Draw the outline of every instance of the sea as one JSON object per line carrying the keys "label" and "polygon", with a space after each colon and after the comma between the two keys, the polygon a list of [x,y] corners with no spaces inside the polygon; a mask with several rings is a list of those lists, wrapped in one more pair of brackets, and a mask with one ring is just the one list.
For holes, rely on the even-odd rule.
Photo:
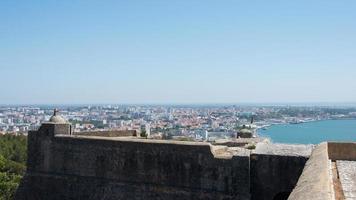
{"label": "sea", "polygon": [[318,144],[324,141],[351,141],[356,142],[356,120],[326,120],[322,121],[317,121],[298,124],[288,124],[272,125],[266,130],[258,129],[258,135],[264,137],[270,138],[273,142],[280,143],[308,144]]}

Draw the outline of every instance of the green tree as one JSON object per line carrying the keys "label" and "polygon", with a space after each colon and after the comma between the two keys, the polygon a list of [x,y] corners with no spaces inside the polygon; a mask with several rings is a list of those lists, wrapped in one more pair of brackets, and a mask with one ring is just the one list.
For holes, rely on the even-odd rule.
{"label": "green tree", "polygon": [[0,138],[0,200],[8,200],[13,199],[16,190],[26,169],[25,165],[27,157],[27,137],[23,136],[5,135],[1,135]]}

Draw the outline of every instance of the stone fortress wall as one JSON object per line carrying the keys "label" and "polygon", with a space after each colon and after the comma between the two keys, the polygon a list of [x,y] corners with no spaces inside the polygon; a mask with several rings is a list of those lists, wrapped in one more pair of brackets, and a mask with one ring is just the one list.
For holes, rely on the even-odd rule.
{"label": "stone fortress wall", "polygon": [[254,199],[282,199],[290,193],[296,184],[311,151],[311,147],[299,146],[298,147],[266,144],[257,147],[256,151],[252,152],[248,150],[236,147],[216,146],[207,143],[187,142],[179,142],[159,140],[136,139],[125,137],[107,137],[72,135],[70,124],[49,122],[43,124],[38,131],[29,132],[28,145],[28,168],[25,176],[16,194],[15,200],[33,200],[44,199],[48,200],[71,199],[103,199],[107,200],[122,199],[146,200],[155,199],[211,199],[218,200],[239,199],[243,200]]}
{"label": "stone fortress wall", "polygon": [[356,142],[323,142],[314,149],[309,160],[307,162],[302,174],[299,179],[298,183],[289,197],[289,200],[304,200],[308,199],[319,200],[347,199],[346,200],[356,199]]}
{"label": "stone fortress wall", "polygon": [[133,137],[137,136],[137,131],[135,130],[110,130],[108,131],[95,131],[79,132],[75,132],[71,133],[74,135],[91,136],[96,136],[113,137],[128,137],[133,136]]}

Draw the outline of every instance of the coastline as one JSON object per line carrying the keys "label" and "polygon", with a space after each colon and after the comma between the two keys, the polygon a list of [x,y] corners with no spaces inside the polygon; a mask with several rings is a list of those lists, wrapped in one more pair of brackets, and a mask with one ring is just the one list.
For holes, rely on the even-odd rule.
{"label": "coastline", "polygon": [[[296,124],[290,123],[282,123],[270,125],[266,131],[266,129],[258,128],[256,131],[258,137],[267,137],[272,141],[278,143],[285,143],[308,144],[317,144],[324,141],[356,141],[356,127],[355,118],[342,118],[338,119],[327,119],[304,122]],[[292,126],[297,125],[299,126]]]}
{"label": "coastline", "polygon": [[265,129],[263,128],[267,128],[267,129],[274,126],[283,125],[295,125],[309,123],[317,122],[328,121],[334,121],[351,120],[356,120],[356,118],[332,118],[328,119],[318,119],[305,121],[301,121],[297,123],[286,122],[284,123],[275,123],[264,125],[260,127],[258,127],[257,126],[256,131],[263,130]]}

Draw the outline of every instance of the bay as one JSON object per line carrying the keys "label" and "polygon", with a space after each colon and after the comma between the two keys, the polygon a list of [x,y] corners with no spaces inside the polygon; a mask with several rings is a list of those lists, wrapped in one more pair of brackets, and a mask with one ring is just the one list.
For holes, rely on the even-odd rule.
{"label": "bay", "polygon": [[258,129],[258,134],[263,137],[269,137],[273,142],[282,143],[309,144],[318,144],[324,141],[356,141],[356,120],[327,120],[323,121],[319,121],[297,124],[288,124],[274,125],[270,127],[266,130]]}

